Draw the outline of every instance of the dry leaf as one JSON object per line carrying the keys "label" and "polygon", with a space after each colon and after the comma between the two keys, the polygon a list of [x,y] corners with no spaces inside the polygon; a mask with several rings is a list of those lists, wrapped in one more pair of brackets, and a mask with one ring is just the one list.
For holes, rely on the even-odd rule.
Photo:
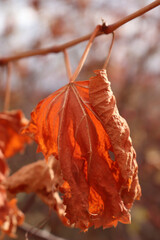
{"label": "dry leaf", "polygon": [[6,191],[5,184],[9,171],[8,166],[6,162],[6,158],[10,157],[19,151],[22,151],[24,147],[24,144],[30,142],[31,140],[29,137],[23,136],[20,133],[21,128],[25,126],[26,126],[27,122],[23,115],[21,111],[13,111],[11,112],[6,112],[0,113],[0,228],[2,232],[7,233],[10,237],[15,237],[16,230],[17,226],[18,225],[22,224],[24,217],[22,212],[17,208],[16,203],[16,199],[14,199],[8,200]]}
{"label": "dry leaf", "polygon": [[16,172],[12,175],[7,178],[6,181],[5,185],[9,195],[13,197],[15,195],[20,192],[24,192],[29,193],[33,192],[37,194],[42,200],[45,203],[50,207],[54,208],[57,212],[61,220],[66,224],[67,224],[67,220],[64,216],[65,210],[65,206],[64,206],[60,197],[57,191],[57,187],[62,178],[58,166],[57,161],[53,156],[49,159],[48,164],[48,166],[44,160],[40,160],[36,162],[27,165],[21,168]]}
{"label": "dry leaf", "polygon": [[[52,155],[56,157],[60,163],[61,171],[64,180],[63,184],[59,183],[61,192],[63,193],[63,200],[66,207],[66,216],[69,220],[70,224],[83,230],[87,230],[91,226],[107,228],[106,227],[116,226],[118,221],[125,223],[130,223],[130,215],[128,207],[126,200],[133,192],[129,188],[134,190],[133,183],[135,186],[138,182],[129,177],[127,172],[125,177],[125,169],[119,167],[119,162],[112,160],[109,153],[116,147],[111,140],[109,134],[104,127],[100,118],[91,105],[89,95],[89,89],[90,81],[83,81],[81,82],[72,82],[55,92],[39,103],[31,115],[31,120],[24,132],[32,136],[39,145],[39,151],[42,151],[47,160]],[[130,176],[132,175],[130,168]],[[126,184],[128,188],[126,192]],[[124,185],[124,193],[122,194]],[[123,171],[123,177],[121,173]],[[134,175],[135,180],[137,179]]]}
{"label": "dry leaf", "polygon": [[24,117],[23,113],[19,110],[15,111],[5,112],[1,112],[0,115],[0,148],[6,158],[13,156],[16,153],[23,150],[24,149],[24,145],[25,143],[29,143],[31,140],[29,137],[21,135],[21,133],[20,132],[23,127],[25,127],[28,122],[28,120]]}
{"label": "dry leaf", "polygon": [[13,199],[9,201],[5,201],[5,205],[4,203],[3,207],[0,207],[0,228],[3,232],[7,234],[11,237],[15,237],[15,236],[17,225],[21,225],[23,223],[24,217],[23,213],[17,208],[16,204],[17,200],[15,199]]}
{"label": "dry leaf", "polygon": [[0,167],[3,167],[1,168],[0,169],[0,227],[1,231],[8,234],[9,236],[14,237],[15,237],[16,229],[17,225],[23,224],[22,223],[24,218],[23,213],[19,210],[18,209],[16,205],[16,199],[13,199],[9,201],[8,200],[5,186],[6,178],[6,174],[8,173],[8,169],[3,158],[0,158]]}
{"label": "dry leaf", "polygon": [[8,167],[6,163],[5,158],[1,150],[0,148],[0,185],[3,180],[4,180],[5,176],[7,176],[9,171]]}

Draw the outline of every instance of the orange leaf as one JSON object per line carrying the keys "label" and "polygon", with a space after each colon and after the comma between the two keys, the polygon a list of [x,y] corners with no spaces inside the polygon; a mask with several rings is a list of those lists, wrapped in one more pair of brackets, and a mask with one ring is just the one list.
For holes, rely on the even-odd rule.
{"label": "orange leaf", "polygon": [[23,127],[25,127],[28,122],[26,118],[24,117],[22,112],[19,110],[15,111],[7,112],[1,112],[0,115],[0,148],[6,158],[13,156],[16,153],[23,150],[24,146],[25,143],[29,143],[31,140],[29,137],[21,135],[20,132]]}
{"label": "orange leaf", "polygon": [[63,194],[63,200],[66,207],[66,216],[73,225],[86,231],[90,226],[101,227],[99,226],[107,227],[116,226],[117,222],[130,223],[130,213],[126,206],[121,193],[124,185],[124,176],[121,175],[121,170],[117,161],[113,161],[110,157],[109,152],[113,150],[113,146],[109,135],[102,123],[99,115],[94,111],[89,98],[89,81],[83,81],[81,82],[71,82],[62,88],[55,92],[39,103],[31,115],[31,120],[28,126],[23,132],[32,135],[39,146],[39,151],[42,151],[46,159],[52,155],[56,157],[60,163],[64,183],[60,185],[60,189]]}

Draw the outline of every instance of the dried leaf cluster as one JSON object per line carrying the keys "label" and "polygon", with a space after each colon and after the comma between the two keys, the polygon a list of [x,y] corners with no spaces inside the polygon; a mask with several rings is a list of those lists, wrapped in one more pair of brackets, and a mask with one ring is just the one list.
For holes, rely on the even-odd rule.
{"label": "dried leaf cluster", "polygon": [[31,140],[29,137],[20,135],[20,131],[22,127],[26,126],[27,122],[27,121],[24,117],[21,111],[13,111],[11,112],[1,112],[0,115],[0,229],[4,232],[8,234],[12,237],[16,236],[15,235],[17,225],[22,224],[24,217],[22,212],[17,208],[16,203],[16,199],[13,198],[11,199],[8,198],[7,195],[6,183],[9,172],[9,169],[7,164],[6,159],[12,156],[16,153],[23,150],[24,146],[25,143],[29,143]]}

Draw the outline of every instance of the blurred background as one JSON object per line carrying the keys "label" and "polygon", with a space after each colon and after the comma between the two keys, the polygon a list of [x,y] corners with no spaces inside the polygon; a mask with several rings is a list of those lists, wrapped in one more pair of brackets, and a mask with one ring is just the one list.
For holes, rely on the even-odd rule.
{"label": "blurred background", "polygon": [[[56,214],[52,212],[47,222],[43,228],[55,235],[70,240],[136,240],[159,240],[160,232],[160,122],[160,7],[157,7],[144,15],[124,25],[115,32],[115,41],[107,71],[116,98],[120,113],[127,121],[130,127],[132,140],[137,153],[137,159],[139,166],[139,175],[142,192],[141,200],[136,202],[131,210],[132,220],[130,226],[119,223],[117,228],[104,229],[90,229],[87,233],[83,233],[76,229],[67,228],[61,223]],[[64,43],[92,32],[97,24],[101,24],[103,19],[107,24],[111,24],[127,15],[152,2],[148,0],[119,0],[61,0],[57,1],[51,0],[0,0],[0,58],[15,54],[20,52],[39,48],[43,48]],[[68,82],[64,61],[63,53],[27,58],[14,62],[11,75],[11,96],[10,109],[21,109],[29,120],[30,113],[39,101]],[[106,35],[96,38],[85,64],[78,78],[80,80],[86,80],[93,75],[93,70],[101,68],[107,55],[112,35]],[[39,227],[41,222],[48,216],[50,210],[33,194],[28,195],[21,193],[18,197],[19,208],[24,212],[26,217],[25,221],[31,225]],[[24,154],[18,154],[8,161],[12,173],[24,165],[43,157],[36,153],[36,143],[26,147]],[[86,41],[68,50],[73,72],[77,65],[86,45]],[[6,73],[4,67],[0,67],[0,111],[3,111],[6,82]],[[25,239],[25,233],[18,228],[18,239]]]}

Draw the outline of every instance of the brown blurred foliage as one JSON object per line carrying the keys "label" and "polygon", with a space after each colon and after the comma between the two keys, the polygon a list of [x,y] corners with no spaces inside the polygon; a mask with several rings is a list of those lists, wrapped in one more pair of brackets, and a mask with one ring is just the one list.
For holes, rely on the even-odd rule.
{"label": "brown blurred foliage", "polygon": [[[117,239],[124,240],[158,240],[160,232],[160,192],[158,191],[160,186],[160,152],[159,148],[160,138],[160,126],[159,122],[160,116],[160,66],[160,21],[159,8],[151,11],[143,16],[128,23],[116,31],[116,37],[112,52],[111,59],[107,70],[121,115],[126,119],[130,127],[133,144],[136,150],[139,167],[139,176],[142,189],[142,196],[141,201],[135,204],[131,211],[132,219],[131,225],[125,225],[119,224],[116,229],[113,228],[104,230],[100,229],[95,230],[91,229],[86,233],[80,233],[78,230],[66,228],[59,220],[53,211],[49,219],[44,228],[54,234],[68,239],[87,240],[108,239],[113,240]],[[85,1],[73,1],[69,0],[55,1],[28,0],[18,1],[5,0],[0,2],[0,9],[2,9],[0,19],[0,41],[1,57],[13,54],[26,50],[60,44],[91,32],[97,24],[101,23],[101,17],[109,24],[128,14],[144,5],[144,1],[130,1],[124,0],[120,1],[116,0],[110,1],[101,0]],[[50,93],[67,83],[66,71],[62,54],[50,54],[46,56],[29,58],[13,63],[13,69],[11,77],[11,96],[10,109],[22,109],[29,119],[32,110],[38,102]],[[101,36],[95,40],[94,44],[84,67],[78,79],[85,80],[93,75],[93,70],[102,67],[110,41],[110,36]],[[27,222],[35,226],[48,215],[48,208],[37,198],[22,193],[18,195],[18,201],[19,207],[25,213]],[[8,160],[8,164],[12,173],[16,171],[23,166],[35,161],[41,157],[36,154],[36,146],[34,144],[26,148],[24,155],[19,154]],[[82,43],[69,50],[72,68],[75,69],[84,49],[86,43]],[[5,70],[2,66],[0,69],[0,109],[3,110],[5,92],[6,76]],[[24,233],[18,230],[18,239],[24,239]]]}

